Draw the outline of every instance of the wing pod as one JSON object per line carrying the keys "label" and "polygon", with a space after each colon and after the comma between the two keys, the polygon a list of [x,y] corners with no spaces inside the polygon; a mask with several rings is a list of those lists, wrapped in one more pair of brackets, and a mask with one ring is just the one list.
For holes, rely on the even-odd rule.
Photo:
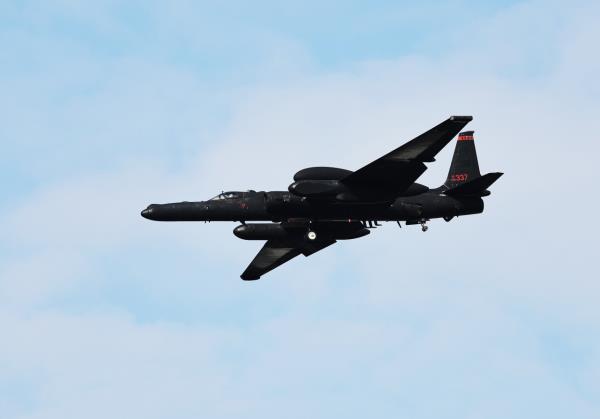
{"label": "wing pod", "polygon": [[[308,228],[308,224],[304,222],[287,222],[283,223],[260,223],[244,224],[235,228],[233,232],[236,237],[246,240],[299,240],[303,238]],[[362,237],[371,233],[360,222],[356,221],[349,222],[339,221],[312,222],[311,229],[317,232],[317,236],[335,240],[348,240]]]}
{"label": "wing pod", "polygon": [[312,167],[303,169],[298,172],[294,175],[294,181],[309,180],[340,180],[346,177],[352,173],[352,171],[344,169],[331,167]]}
{"label": "wing pod", "polygon": [[335,180],[300,180],[291,184],[288,189],[291,194],[303,197],[318,198],[334,196],[347,190],[346,186]]}
{"label": "wing pod", "polygon": [[263,240],[282,239],[290,236],[290,232],[283,228],[282,224],[266,223],[257,223],[255,224],[245,224],[237,227],[232,231],[236,237],[246,240]]}

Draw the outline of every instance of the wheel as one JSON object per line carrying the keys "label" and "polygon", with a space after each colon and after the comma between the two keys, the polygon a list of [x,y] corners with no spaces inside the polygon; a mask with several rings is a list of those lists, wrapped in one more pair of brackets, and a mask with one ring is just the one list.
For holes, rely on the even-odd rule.
{"label": "wheel", "polygon": [[422,225],[422,231],[425,232],[428,230],[428,226],[424,225]]}
{"label": "wheel", "polygon": [[306,236],[308,240],[312,241],[316,240],[317,236],[317,234],[313,231],[311,231],[309,230]]}

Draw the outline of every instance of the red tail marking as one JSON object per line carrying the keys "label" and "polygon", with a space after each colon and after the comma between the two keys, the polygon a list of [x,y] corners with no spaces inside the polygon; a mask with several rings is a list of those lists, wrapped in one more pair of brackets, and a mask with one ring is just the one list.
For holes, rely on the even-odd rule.
{"label": "red tail marking", "polygon": [[451,182],[463,182],[467,180],[468,176],[468,174],[466,173],[461,173],[459,174],[452,174],[451,177]]}

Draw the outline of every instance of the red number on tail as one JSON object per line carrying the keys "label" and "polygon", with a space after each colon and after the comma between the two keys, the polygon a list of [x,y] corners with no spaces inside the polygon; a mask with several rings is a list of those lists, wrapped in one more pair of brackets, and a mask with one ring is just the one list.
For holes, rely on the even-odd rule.
{"label": "red number on tail", "polygon": [[461,173],[457,174],[452,174],[451,177],[451,181],[454,182],[463,182],[467,180],[468,176],[468,174],[466,173]]}

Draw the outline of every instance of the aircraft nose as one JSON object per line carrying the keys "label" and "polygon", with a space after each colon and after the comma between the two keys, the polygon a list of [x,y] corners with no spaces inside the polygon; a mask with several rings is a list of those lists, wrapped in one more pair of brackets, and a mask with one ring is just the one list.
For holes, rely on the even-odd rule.
{"label": "aircraft nose", "polygon": [[150,205],[145,209],[141,211],[141,216],[147,219],[151,219],[152,211],[153,213],[153,208],[154,204],[153,204],[151,205]]}

